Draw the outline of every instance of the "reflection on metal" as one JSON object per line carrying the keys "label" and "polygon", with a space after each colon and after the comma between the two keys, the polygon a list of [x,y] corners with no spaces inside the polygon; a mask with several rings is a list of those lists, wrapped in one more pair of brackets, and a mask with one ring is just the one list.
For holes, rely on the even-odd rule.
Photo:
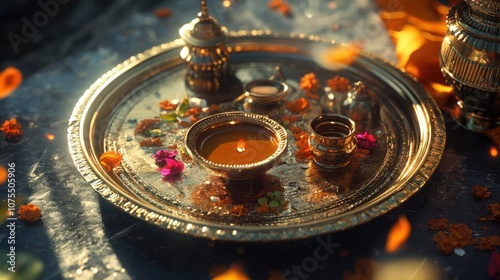
{"label": "reflection on metal", "polygon": [[347,93],[347,97],[343,101],[340,107],[340,113],[350,118],[355,121],[358,126],[358,132],[363,126],[363,130],[367,130],[367,126],[372,123],[380,121],[380,108],[379,101],[370,94],[367,86],[363,81],[358,81],[351,90]]}
{"label": "reflection on metal", "polygon": [[285,108],[283,100],[287,95],[290,87],[285,82],[286,78],[282,72],[280,67],[276,65],[275,72],[268,80],[264,79],[254,80],[246,84],[244,88],[245,92],[243,95],[245,99],[244,107],[245,111],[261,115],[264,115],[273,118],[278,117],[283,115]]}
{"label": "reflection on metal", "polygon": [[[213,115],[203,118],[192,125],[186,133],[185,142],[187,150],[195,162],[204,167],[226,178],[233,180],[244,180],[253,178],[261,175],[274,166],[278,164],[285,154],[287,147],[287,132],[279,123],[269,118],[260,115],[242,112],[227,112]],[[273,134],[277,142],[277,149],[272,155],[265,159],[260,161],[246,164],[224,164],[213,162],[204,158],[199,150],[198,144],[203,134],[210,134],[214,129],[229,125],[236,126],[240,124],[251,124],[260,127],[262,133],[266,132]]]}
{"label": "reflection on metal", "polygon": [[355,123],[347,117],[339,114],[323,114],[309,121],[310,138],[309,136],[309,145],[313,154],[313,159],[315,163],[324,168],[333,169],[347,166],[356,148],[356,138],[354,134],[355,130]]}
{"label": "reflection on metal", "polygon": [[440,53],[441,69],[447,82],[454,87],[455,96],[458,100],[454,110],[458,111],[452,114],[459,124],[470,130],[481,132],[500,126],[500,1],[467,0],[456,5],[449,11],[447,23],[448,30],[443,40]]}

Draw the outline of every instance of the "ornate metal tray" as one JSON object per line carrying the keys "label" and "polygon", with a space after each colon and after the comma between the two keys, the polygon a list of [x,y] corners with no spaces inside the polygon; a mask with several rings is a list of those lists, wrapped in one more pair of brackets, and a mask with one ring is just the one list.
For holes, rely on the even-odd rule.
{"label": "ornate metal tray", "polygon": [[[370,132],[378,136],[378,146],[369,153],[357,153],[348,167],[328,172],[318,168],[315,164],[297,160],[294,155],[296,148],[294,140],[290,135],[288,151],[281,164],[272,168],[264,177],[246,181],[228,183],[201,167],[186,160],[184,170],[176,180],[163,181],[151,157],[160,147],[139,147],[140,137],[133,134],[137,121],[159,116],[158,103],[163,100],[181,99],[189,93],[184,83],[185,67],[179,55],[182,44],[180,40],[158,46],[137,55],[118,65],[95,82],[83,95],[75,107],[69,123],[69,149],[77,168],[84,178],[102,197],[131,215],[163,228],[197,236],[220,240],[259,241],[294,239],[342,230],[363,223],[387,212],[405,201],[425,184],[439,163],[445,143],[445,129],[441,113],[432,99],[414,79],[390,64],[370,54],[362,53],[354,63],[340,70],[326,70],[313,60],[313,53],[320,47],[333,47],[337,43],[297,34],[282,35],[259,31],[240,31],[231,33],[228,46],[231,53],[230,66],[242,84],[258,79],[264,79],[273,74],[275,66],[280,66],[292,90],[286,98],[292,100],[304,95],[297,85],[303,75],[312,72],[323,82],[335,75],[341,75],[353,81],[363,80],[376,95],[381,105],[380,123],[370,128]],[[277,213],[257,213],[257,198],[266,194],[270,187],[281,189],[289,207]],[[181,126],[169,126],[167,135],[161,136],[164,147],[174,145],[181,149],[186,128]],[[119,166],[108,172],[99,164],[99,155],[110,150],[120,151],[124,156]],[[310,110],[302,118],[301,124],[321,113],[321,106],[312,100]],[[232,102],[227,110],[237,110],[241,104]],[[228,199],[229,203],[220,204],[220,191]]]}

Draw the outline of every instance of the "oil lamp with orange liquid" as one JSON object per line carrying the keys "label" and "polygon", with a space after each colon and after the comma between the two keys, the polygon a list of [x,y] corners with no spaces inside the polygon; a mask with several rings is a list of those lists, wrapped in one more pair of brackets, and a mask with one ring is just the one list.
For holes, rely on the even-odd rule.
{"label": "oil lamp with orange liquid", "polygon": [[236,180],[249,179],[264,173],[278,163],[284,155],[287,145],[287,132],[280,124],[273,120],[260,115],[242,112],[228,112],[209,116],[196,122],[188,131],[186,135],[186,147],[188,152],[198,164],[222,176]]}

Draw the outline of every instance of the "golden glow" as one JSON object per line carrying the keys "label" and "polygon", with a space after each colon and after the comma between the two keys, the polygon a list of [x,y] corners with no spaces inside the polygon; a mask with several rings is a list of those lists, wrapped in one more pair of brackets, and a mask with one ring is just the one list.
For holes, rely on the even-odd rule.
{"label": "golden glow", "polygon": [[245,151],[245,143],[243,139],[240,139],[237,144],[237,150],[240,154],[241,153]]}
{"label": "golden glow", "polygon": [[389,253],[393,253],[400,249],[409,237],[411,232],[411,226],[407,218],[404,215],[399,217],[398,221],[394,224],[389,233],[387,239],[385,251]]}
{"label": "golden glow", "polygon": [[222,4],[225,8],[229,8],[231,6],[232,2],[229,0],[223,0],[222,3]]}
{"label": "golden glow", "polygon": [[432,0],[413,1],[413,0],[399,0],[396,5],[390,0],[376,0],[381,10],[380,15],[395,45],[400,67],[404,69],[417,78],[436,101],[440,108],[444,109],[452,94],[452,88],[446,84],[440,69],[439,55],[441,46],[447,29],[446,21],[446,17],[449,7]]}
{"label": "golden glow", "polygon": [[46,134],[46,138],[51,141],[55,139],[55,136],[53,134],[47,133]]}
{"label": "golden glow", "polygon": [[313,51],[313,53],[317,53],[317,55],[313,55],[315,60],[319,64],[323,67],[330,70],[337,70],[342,69],[350,65],[355,62],[360,53],[361,48],[359,43],[352,43],[350,44],[340,45],[329,48],[323,49],[324,50]]}
{"label": "golden glow", "polygon": [[423,280],[434,280],[443,279],[441,274],[439,268],[427,259],[399,259],[395,260],[391,260],[380,264],[379,265],[376,270],[372,279],[377,280],[398,280],[402,279]]}
{"label": "golden glow", "polygon": [[494,158],[498,156],[498,149],[495,147],[491,147],[490,150],[490,156]]}
{"label": "golden glow", "polygon": [[245,273],[243,270],[243,266],[239,264],[233,264],[227,271],[212,278],[214,279],[211,280],[250,280],[250,279]]}

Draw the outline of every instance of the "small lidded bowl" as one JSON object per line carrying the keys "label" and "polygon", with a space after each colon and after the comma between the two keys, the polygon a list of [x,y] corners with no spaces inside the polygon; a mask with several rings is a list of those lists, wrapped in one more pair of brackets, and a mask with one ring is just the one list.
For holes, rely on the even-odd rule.
{"label": "small lidded bowl", "polygon": [[267,80],[255,80],[250,82],[245,85],[245,91],[246,97],[245,102],[243,105],[245,110],[251,113],[262,115],[266,115],[270,117],[274,117],[283,113],[284,108],[282,100],[285,98],[288,92],[288,86],[286,83],[276,79],[271,79]]}
{"label": "small lidded bowl", "polygon": [[358,130],[364,131],[370,129],[370,127],[380,121],[380,107],[378,99],[372,94],[365,83],[361,81],[357,81],[354,86],[347,94],[347,96],[340,106],[340,113],[350,118],[356,123]]}
{"label": "small lidded bowl", "polygon": [[344,115],[338,114],[323,114],[312,119],[309,123],[310,136],[309,137],[309,145],[313,155],[313,161],[319,166],[328,169],[334,169],[344,167],[348,165],[353,154],[356,148],[355,125],[354,121]]}
{"label": "small lidded bowl", "polygon": [[185,140],[186,147],[188,152],[196,163],[220,175],[233,180],[239,180],[250,179],[264,173],[280,162],[285,153],[287,146],[287,132],[280,124],[273,120],[261,115],[244,112],[227,112],[213,115],[201,119],[191,126],[187,132]]}

